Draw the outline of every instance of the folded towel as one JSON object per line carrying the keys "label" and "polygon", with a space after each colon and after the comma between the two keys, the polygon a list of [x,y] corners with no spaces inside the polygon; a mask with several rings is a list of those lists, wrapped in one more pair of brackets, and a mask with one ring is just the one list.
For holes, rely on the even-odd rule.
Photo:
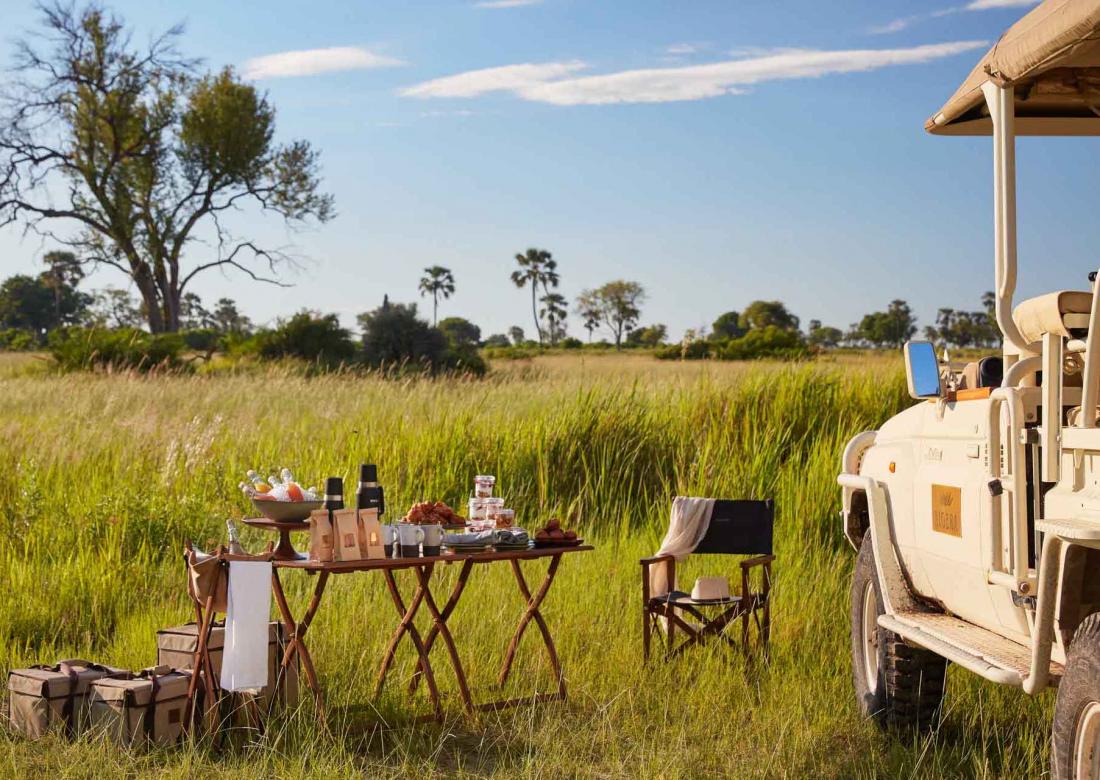
{"label": "folded towel", "polygon": [[271,594],[272,564],[266,561],[229,561],[228,605],[227,609],[220,683],[223,689],[228,691],[257,690],[266,686],[268,678],[269,624]]}
{"label": "folded towel", "polygon": [[469,533],[444,533],[444,544],[450,547],[475,546],[481,546],[492,544],[495,532],[490,530]]}
{"label": "folded towel", "polygon": [[526,530],[522,528],[513,528],[511,529],[492,529],[470,533],[445,533],[443,542],[449,547],[458,548],[465,546],[481,546],[495,544],[523,544],[529,542],[529,536]]}
{"label": "folded towel", "polygon": [[493,533],[495,534],[494,541],[495,544],[510,544],[514,545],[525,544],[529,543],[529,535],[525,529],[519,527],[508,529],[498,529]]}

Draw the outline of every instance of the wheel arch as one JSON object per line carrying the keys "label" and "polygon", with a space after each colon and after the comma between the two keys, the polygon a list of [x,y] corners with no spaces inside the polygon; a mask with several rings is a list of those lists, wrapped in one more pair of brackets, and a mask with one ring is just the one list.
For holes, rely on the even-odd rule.
{"label": "wheel arch", "polygon": [[1061,574],[1058,589],[1058,599],[1055,611],[1055,634],[1063,649],[1067,652],[1078,628],[1087,617],[1100,611],[1100,577],[1095,576],[1094,572],[1100,572],[1100,550],[1076,543],[1064,542],[1060,563]]}

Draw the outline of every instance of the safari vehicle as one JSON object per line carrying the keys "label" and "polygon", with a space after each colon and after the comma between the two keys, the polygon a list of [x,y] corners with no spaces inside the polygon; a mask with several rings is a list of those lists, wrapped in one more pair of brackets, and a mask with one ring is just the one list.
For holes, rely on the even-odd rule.
{"label": "safari vehicle", "polygon": [[859,552],[851,590],[853,679],[861,711],[884,725],[927,727],[938,716],[947,661],[1030,695],[1058,686],[1052,734],[1053,776],[1100,778],[1100,381],[1100,277],[1088,273],[1091,290],[1054,292],[1013,305],[1016,271],[1015,136],[1100,136],[1100,0],[1046,0],[1009,29],[925,128],[937,135],[989,135],[993,136],[996,320],[1003,337],[1003,354],[958,368],[938,360],[931,343],[910,342],[904,350],[910,394],[920,402],[886,422],[878,431],[859,433],[845,448],[842,474],[844,535]]}

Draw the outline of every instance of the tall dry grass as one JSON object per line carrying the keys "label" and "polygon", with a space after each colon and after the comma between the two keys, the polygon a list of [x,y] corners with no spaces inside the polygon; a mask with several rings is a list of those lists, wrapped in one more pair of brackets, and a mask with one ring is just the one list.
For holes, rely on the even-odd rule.
{"label": "tall dry grass", "polygon": [[[426,497],[462,505],[473,474],[491,472],[524,523],[566,515],[598,549],[565,559],[545,611],[557,639],[572,694],[569,703],[463,719],[452,700],[447,724],[413,726],[406,722],[427,703],[405,699],[402,682],[412,666],[408,648],[382,702],[369,703],[373,675],[396,616],[378,576],[337,577],[309,640],[329,696],[334,733],[317,733],[308,705],[278,721],[260,743],[216,756],[201,744],[147,753],[116,750],[98,741],[29,743],[0,736],[0,770],[15,776],[196,775],[214,768],[240,776],[429,775],[596,777],[811,776],[1019,776],[1044,772],[1050,700],[1034,701],[952,671],[944,723],[933,736],[883,735],[856,717],[849,676],[847,588],[853,557],[840,533],[835,475],[842,446],[853,433],[876,426],[908,403],[898,363],[879,358],[807,365],[669,364],[637,357],[560,357],[499,365],[488,381],[395,381],[349,376],[305,378],[282,372],[200,377],[54,376],[20,363],[0,380],[0,668],[76,655],[137,667],[153,663],[155,629],[189,620],[179,553],[182,542],[222,539],[225,520],[248,510],[235,485],[247,468],[289,465],[306,481],[351,474],[361,460],[377,461],[394,510]],[[777,501],[777,576],[772,659],[765,667],[716,648],[648,668],[641,666],[638,559],[657,548],[673,494],[772,497]],[[477,694],[485,698],[522,603],[505,566],[479,566],[452,625]],[[536,635],[526,637],[511,692],[552,684]],[[299,610],[313,583],[290,572],[284,579]],[[689,563],[684,580],[730,564],[712,557]],[[436,664],[441,685],[454,689],[443,655]],[[367,723],[380,714],[395,725],[379,731]],[[438,587],[443,594],[456,573],[444,570]],[[258,547],[265,539],[248,530],[245,543]]]}

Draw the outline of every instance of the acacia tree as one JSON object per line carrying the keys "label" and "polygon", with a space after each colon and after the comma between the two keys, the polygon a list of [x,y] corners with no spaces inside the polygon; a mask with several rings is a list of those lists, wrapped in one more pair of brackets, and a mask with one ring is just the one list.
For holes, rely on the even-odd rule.
{"label": "acacia tree", "polygon": [[593,332],[601,325],[602,315],[600,303],[596,296],[594,291],[586,290],[577,298],[575,311],[582,319],[584,328],[588,333],[588,340],[591,344]]}
{"label": "acacia tree", "polygon": [[543,333],[537,303],[539,285],[542,285],[544,295],[550,294],[550,288],[558,286],[560,278],[556,270],[557,264],[549,251],[529,247],[525,253],[514,255],[519,269],[511,274],[511,280],[520,289],[530,284],[532,312],[540,345],[543,341]]}
{"label": "acacia tree", "polygon": [[[292,227],[333,217],[333,199],[319,192],[318,155],[306,141],[274,144],[275,112],[265,97],[228,70],[196,76],[196,62],[182,57],[174,47],[182,28],[174,27],[139,51],[121,21],[93,5],[79,10],[61,4],[42,7],[44,35],[17,42],[15,76],[0,100],[0,226],[18,222],[75,249],[82,262],[110,266],[129,275],[140,295],[151,331],[176,331],[180,325],[180,304],[189,284],[198,274],[215,268],[239,270],[251,279],[279,283],[266,274],[293,260],[284,249],[263,246],[231,231],[229,215],[250,204],[280,217]],[[201,238],[208,246],[199,258],[191,257],[188,248]]]}
{"label": "acacia tree", "polygon": [[436,265],[425,269],[425,275],[419,280],[419,290],[422,295],[431,295],[433,299],[433,326],[438,324],[438,301],[441,295],[446,300],[455,292],[455,282],[453,274],[450,269]]}
{"label": "acacia tree", "polygon": [[646,296],[645,291],[641,284],[633,281],[615,280],[593,290],[587,290],[582,293],[581,298],[596,301],[602,322],[610,329],[614,338],[616,349],[620,349],[624,334],[634,329],[641,314],[640,307]]}

